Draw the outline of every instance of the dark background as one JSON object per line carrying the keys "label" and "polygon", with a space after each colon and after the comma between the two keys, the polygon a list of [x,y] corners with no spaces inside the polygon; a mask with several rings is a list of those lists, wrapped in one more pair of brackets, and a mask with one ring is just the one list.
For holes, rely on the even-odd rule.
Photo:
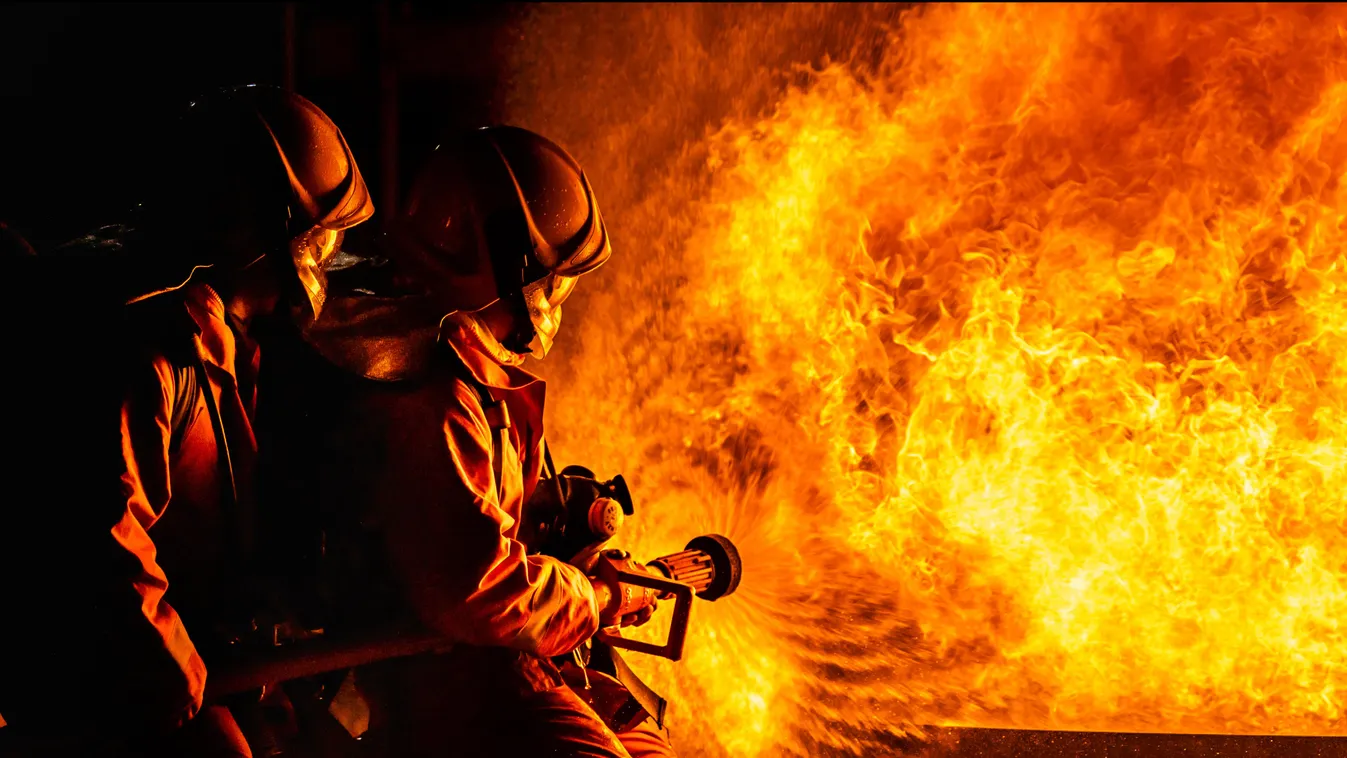
{"label": "dark background", "polygon": [[449,129],[477,126],[495,120],[506,83],[499,50],[511,41],[523,10],[516,4],[456,2],[411,3],[0,3],[0,211],[1,218],[42,248],[114,221],[138,198],[144,165],[167,121],[196,94],[214,87],[250,83],[288,84],[323,108],[344,131],[382,213],[390,216],[410,171]]}

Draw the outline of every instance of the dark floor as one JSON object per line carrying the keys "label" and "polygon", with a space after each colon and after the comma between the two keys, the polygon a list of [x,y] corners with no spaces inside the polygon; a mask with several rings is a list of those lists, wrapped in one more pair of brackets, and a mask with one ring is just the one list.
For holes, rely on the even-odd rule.
{"label": "dark floor", "polygon": [[974,729],[938,729],[931,732],[931,744],[913,753],[928,758],[1165,758],[1171,756],[1190,758],[1347,758],[1347,736],[1334,738],[1201,735],[1179,735]]}

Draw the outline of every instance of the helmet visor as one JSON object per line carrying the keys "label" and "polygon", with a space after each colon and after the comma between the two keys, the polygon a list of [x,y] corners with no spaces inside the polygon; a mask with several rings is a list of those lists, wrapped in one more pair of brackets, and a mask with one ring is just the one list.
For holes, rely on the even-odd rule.
{"label": "helmet visor", "polygon": [[562,312],[561,305],[572,293],[578,278],[552,274],[524,289],[523,296],[534,332],[534,337],[529,346],[531,354],[540,359],[546,356],[559,330]]}
{"label": "helmet visor", "polygon": [[345,232],[315,226],[307,232],[293,239],[290,245],[291,256],[300,282],[304,289],[315,319],[319,316],[326,298],[327,284],[325,269],[339,253]]}

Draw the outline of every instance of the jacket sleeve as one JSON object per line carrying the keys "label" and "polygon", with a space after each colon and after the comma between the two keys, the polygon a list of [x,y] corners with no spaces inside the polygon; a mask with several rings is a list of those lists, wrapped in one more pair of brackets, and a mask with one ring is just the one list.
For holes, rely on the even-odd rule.
{"label": "jacket sleeve", "polygon": [[194,716],[201,706],[207,672],[178,615],[164,598],[169,582],[156,560],[156,549],[147,531],[162,515],[170,500],[169,457],[170,418],[175,382],[169,363],[161,357],[149,357],[130,372],[120,413],[121,466],[121,500],[111,532],[110,559],[102,590],[111,634],[119,639],[135,681],[126,697],[140,697],[147,710],[166,715],[169,721],[183,721]]}
{"label": "jacket sleeve", "polygon": [[[443,409],[439,424],[425,433],[437,439],[409,445],[411,456],[400,456],[403,473],[389,485],[401,492],[389,515],[390,551],[423,621],[444,634],[471,644],[510,647],[546,657],[565,654],[598,631],[598,608],[592,584],[580,569],[550,557],[527,555],[524,545],[514,538],[515,520],[498,502],[492,465],[491,430],[476,398],[463,385],[457,385],[447,411]],[[418,461],[417,450],[434,451],[430,458]]]}

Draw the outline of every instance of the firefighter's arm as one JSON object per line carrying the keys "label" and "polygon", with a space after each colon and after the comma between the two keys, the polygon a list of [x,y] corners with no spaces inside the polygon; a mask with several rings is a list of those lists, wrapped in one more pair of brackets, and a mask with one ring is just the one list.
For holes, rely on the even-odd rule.
{"label": "firefighter's arm", "polygon": [[169,363],[161,357],[148,357],[128,374],[120,414],[120,472],[122,501],[118,504],[110,534],[113,552],[127,558],[115,564],[126,568],[117,570],[111,565],[100,578],[106,589],[101,595],[109,603],[127,603],[127,607],[106,607],[100,610],[108,618],[132,618],[135,622],[104,633],[123,632],[135,638],[124,640],[130,649],[160,651],[154,660],[142,661],[147,682],[162,673],[166,686],[188,697],[186,717],[192,716],[201,705],[204,690],[205,668],[178,615],[163,598],[168,585],[166,576],[156,560],[156,550],[147,530],[162,516],[170,498],[169,457],[169,429],[174,380]]}
{"label": "firefighter's arm", "polygon": [[616,626],[640,626],[648,622],[658,605],[659,592],[650,588],[637,586],[619,581],[618,573],[624,571],[634,573],[649,573],[648,568],[631,558],[630,554],[620,551],[606,551],[598,559],[590,570],[591,578],[599,604],[600,612],[600,625],[605,628]]}
{"label": "firefighter's arm", "polygon": [[580,569],[549,557],[527,555],[524,544],[513,538],[514,520],[498,503],[491,456],[491,431],[479,404],[467,388],[460,385],[436,432],[439,444],[411,445],[416,450],[438,450],[437,457],[423,461],[400,461],[408,469],[390,485],[404,490],[389,513],[390,550],[423,621],[442,633],[472,644],[510,647],[548,657],[569,652],[599,629],[600,606],[589,578]]}
{"label": "firefighter's arm", "polygon": [[135,368],[129,374],[120,416],[121,427],[120,434],[123,469],[121,477],[127,515],[137,523],[142,531],[148,530],[162,515],[170,497],[169,456],[170,421],[175,377],[170,365],[162,358],[148,357],[143,365]]}

